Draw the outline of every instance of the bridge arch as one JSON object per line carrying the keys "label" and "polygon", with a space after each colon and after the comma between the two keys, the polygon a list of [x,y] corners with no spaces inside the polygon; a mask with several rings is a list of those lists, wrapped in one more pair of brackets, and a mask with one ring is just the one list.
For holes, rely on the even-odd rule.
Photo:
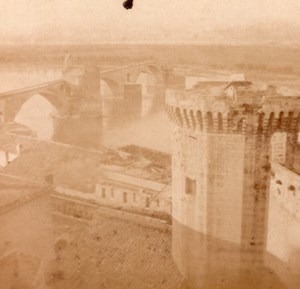
{"label": "bridge arch", "polygon": [[[164,79],[164,75],[161,66],[155,63],[151,62],[142,63],[126,66],[100,72],[100,80],[105,83],[105,84],[110,91],[110,96],[118,96],[122,92],[122,88],[124,84],[128,83],[132,83],[132,84],[136,83],[141,73],[143,73],[151,76],[154,79],[150,85],[154,85],[161,84]],[[102,94],[103,96],[103,91],[101,88]]]}
{"label": "bridge arch", "polygon": [[64,101],[59,99],[59,98],[60,97],[55,94],[49,94],[41,92],[30,92],[32,93],[27,93],[24,95],[19,95],[13,96],[13,95],[9,97],[5,100],[5,106],[3,114],[4,114],[4,120],[7,121],[14,121],[17,115],[21,110],[24,105],[31,99],[36,96],[39,96],[44,99],[49,103],[50,103],[55,110],[58,114],[62,114],[64,112],[65,108]]}
{"label": "bridge arch", "polygon": [[137,67],[134,72],[129,73],[130,76],[128,77],[127,75],[127,79],[132,79],[132,82],[136,82],[140,75],[142,74],[146,74],[152,77],[153,79],[153,83],[148,83],[151,84],[156,84],[161,83],[163,79],[162,72],[160,68],[154,64],[148,64],[150,65],[146,65],[139,67]]}
{"label": "bridge arch", "polygon": [[36,93],[29,97],[21,104],[20,102],[18,109],[16,109],[15,115],[13,120],[26,126],[37,133],[38,136],[44,138],[51,138],[53,134],[53,121],[51,117],[52,114],[59,115],[62,113],[58,105],[53,99],[43,95],[42,93]]}
{"label": "bridge arch", "polygon": [[153,64],[146,64],[136,68],[136,70],[131,73],[129,73],[131,77],[127,77],[131,83],[137,84],[141,86],[142,100],[142,115],[145,116],[159,111],[163,108],[164,102],[164,92],[161,86],[163,82],[163,76],[161,72],[160,67]]}
{"label": "bridge arch", "polygon": [[116,81],[109,78],[102,78],[101,76],[100,88],[102,97],[120,97],[121,95],[121,93],[120,84]]}
{"label": "bridge arch", "polygon": [[157,81],[158,82],[160,82],[162,79],[162,73],[161,69],[154,65],[148,65],[148,69],[152,74]]}

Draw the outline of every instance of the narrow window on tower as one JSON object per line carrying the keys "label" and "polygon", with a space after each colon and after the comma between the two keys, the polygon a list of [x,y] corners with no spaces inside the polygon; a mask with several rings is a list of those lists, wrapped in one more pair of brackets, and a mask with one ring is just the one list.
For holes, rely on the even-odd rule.
{"label": "narrow window on tower", "polygon": [[106,189],[104,188],[102,188],[102,198],[105,198],[106,193]]}
{"label": "narrow window on tower", "polygon": [[196,180],[194,180],[188,177],[186,177],[185,184],[185,193],[188,194],[192,195],[196,195]]}
{"label": "narrow window on tower", "polygon": [[133,202],[136,203],[136,193],[133,193]]}
{"label": "narrow window on tower", "polygon": [[123,203],[127,203],[127,193],[125,192],[123,192]]}
{"label": "narrow window on tower", "polygon": [[149,208],[150,206],[150,198],[148,197],[146,197],[146,208]]}

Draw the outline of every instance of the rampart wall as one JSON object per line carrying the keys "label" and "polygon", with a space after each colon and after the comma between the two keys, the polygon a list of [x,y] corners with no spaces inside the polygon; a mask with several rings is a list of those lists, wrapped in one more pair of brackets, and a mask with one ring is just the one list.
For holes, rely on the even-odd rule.
{"label": "rampart wall", "polygon": [[286,283],[290,285],[290,288],[297,288],[296,286],[300,284],[300,175],[277,163],[272,163],[272,175],[270,185],[268,220],[268,228],[267,251],[270,255],[267,256],[268,260],[268,264]]}

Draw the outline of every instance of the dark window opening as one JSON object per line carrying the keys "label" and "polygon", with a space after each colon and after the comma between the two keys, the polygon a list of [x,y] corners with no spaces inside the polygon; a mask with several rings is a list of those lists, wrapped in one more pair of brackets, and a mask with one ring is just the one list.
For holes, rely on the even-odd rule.
{"label": "dark window opening", "polygon": [[123,202],[126,203],[127,203],[127,194],[125,191],[123,194]]}
{"label": "dark window opening", "polygon": [[185,186],[185,190],[186,194],[188,194],[195,195],[196,193],[196,180],[194,180],[188,177],[186,177]]}
{"label": "dark window opening", "polygon": [[287,188],[289,189],[287,190],[294,191],[296,190],[295,186],[291,185]]}
{"label": "dark window opening", "polygon": [[157,207],[161,206],[160,205],[160,202],[158,198],[156,201]]}
{"label": "dark window opening", "polygon": [[146,199],[146,207],[149,208],[150,206],[150,199],[148,196]]}
{"label": "dark window opening", "polygon": [[54,183],[54,179],[53,174],[50,174],[45,177],[45,181],[49,184],[53,185]]}
{"label": "dark window opening", "polygon": [[292,191],[292,193],[295,198],[296,194],[296,190],[295,186],[291,185],[288,187],[288,189],[291,193]]}

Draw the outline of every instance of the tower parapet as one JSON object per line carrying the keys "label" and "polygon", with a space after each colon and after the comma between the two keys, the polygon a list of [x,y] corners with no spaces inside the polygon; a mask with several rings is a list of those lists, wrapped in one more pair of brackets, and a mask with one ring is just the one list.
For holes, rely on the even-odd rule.
{"label": "tower parapet", "polygon": [[[300,96],[284,96],[279,94],[271,95],[269,90],[250,91],[250,86],[248,93],[238,94],[233,97],[225,90],[221,90],[221,88],[209,91],[207,90],[183,91],[168,90],[166,97],[166,110],[171,121],[180,127],[197,131],[219,133],[245,133],[250,124],[252,133],[273,133],[276,131],[289,131],[297,129],[297,120],[299,120],[300,107],[299,109]],[[253,120],[249,122],[249,115],[252,115]]]}
{"label": "tower parapet", "polygon": [[271,165],[272,135],[277,132],[285,135],[285,165],[289,167],[293,166],[300,118],[300,96],[285,96],[272,86],[262,87],[245,80],[221,84],[205,83],[190,91],[167,91],[165,105],[168,116],[174,124],[172,163],[172,206],[173,228],[173,256],[180,271],[190,281],[192,288],[264,288],[265,284],[261,281],[268,272],[265,268],[269,183],[271,175]]}

